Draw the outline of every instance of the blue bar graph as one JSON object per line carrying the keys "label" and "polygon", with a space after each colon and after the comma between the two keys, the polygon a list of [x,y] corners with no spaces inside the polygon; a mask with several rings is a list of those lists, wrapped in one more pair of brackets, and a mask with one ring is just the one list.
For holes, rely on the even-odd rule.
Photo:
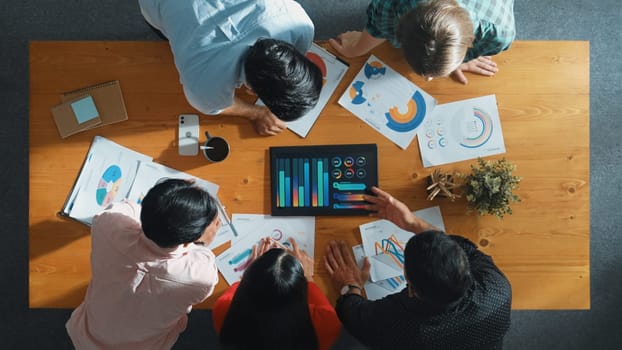
{"label": "blue bar graph", "polygon": [[324,165],[325,163],[326,167],[323,174],[324,196],[324,206],[328,207],[330,205],[329,200],[330,200],[329,183],[328,159],[326,157],[324,160]]}
{"label": "blue bar graph", "polygon": [[305,207],[309,207],[311,203],[311,198],[310,171],[310,167],[309,160],[308,158],[304,160],[304,194],[304,201]]}
{"label": "blue bar graph", "polygon": [[290,160],[288,159],[286,160],[285,161],[285,207],[291,207],[291,193],[292,189],[291,184],[291,171]]}
{"label": "blue bar graph", "polygon": [[279,159],[278,162],[279,176],[278,197],[279,203],[278,207],[285,207],[285,186],[284,188],[285,180],[285,175],[283,163],[286,161],[283,159]]}

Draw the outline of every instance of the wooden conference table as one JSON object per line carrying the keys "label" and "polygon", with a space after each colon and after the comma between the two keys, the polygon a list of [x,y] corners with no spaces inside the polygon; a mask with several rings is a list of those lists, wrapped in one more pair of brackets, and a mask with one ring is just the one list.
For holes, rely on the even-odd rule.
{"label": "wooden conference table", "polygon": [[[486,253],[491,255],[513,284],[513,309],[590,309],[589,240],[590,236],[589,197],[589,46],[587,42],[518,42],[508,51],[495,57],[501,71],[493,78],[469,75],[469,84],[464,86],[445,78],[426,82],[409,70],[399,51],[384,44],[372,52],[387,64],[405,75],[442,103],[496,93],[507,153],[502,155],[517,165],[516,174],[523,178],[518,193],[523,201],[512,206],[514,214],[501,220],[467,213],[465,201],[426,200],[425,178],[435,168],[423,168],[416,139],[403,151],[336,103],[367,57],[349,60],[350,69],[308,136],[304,140],[288,130],[275,137],[259,137],[249,122],[241,118],[201,116],[201,130],[228,139],[233,149],[228,159],[222,163],[210,164],[201,156],[179,157],[175,146],[177,114],[194,112],[185,99],[167,42],[30,42],[30,121],[29,306],[35,308],[74,308],[82,301],[90,278],[90,235],[87,226],[56,216],[72,186],[93,137],[102,135],[120,144],[153,157],[158,162],[219,184],[219,195],[230,213],[270,213],[268,146],[370,143],[378,144],[380,186],[414,209],[440,205],[447,231],[470,238]],[[64,140],[59,137],[49,109],[59,103],[61,93],[108,80],[120,80],[129,117],[128,121],[74,135]],[[320,260],[330,239],[344,239],[353,245],[360,243],[359,225],[371,221],[369,217],[316,217],[316,282],[333,302],[337,296]],[[227,286],[222,277],[214,295],[198,307],[209,308]],[[474,160],[441,166],[446,171],[467,170]]]}

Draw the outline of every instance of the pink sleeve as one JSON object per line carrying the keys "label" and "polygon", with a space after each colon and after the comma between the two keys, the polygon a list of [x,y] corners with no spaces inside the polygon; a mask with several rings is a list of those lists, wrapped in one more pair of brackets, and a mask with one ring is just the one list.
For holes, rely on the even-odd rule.
{"label": "pink sleeve", "polygon": [[125,200],[122,201],[117,203],[112,204],[106,208],[105,212],[116,213],[122,214],[129,217],[134,219],[140,223],[140,205],[136,204],[136,203]]}
{"label": "pink sleeve", "polygon": [[335,310],[326,297],[316,284],[312,282],[308,282],[308,301],[311,318],[318,338],[319,348],[322,350],[329,349],[336,340],[339,335],[341,328],[341,324],[338,318]]}

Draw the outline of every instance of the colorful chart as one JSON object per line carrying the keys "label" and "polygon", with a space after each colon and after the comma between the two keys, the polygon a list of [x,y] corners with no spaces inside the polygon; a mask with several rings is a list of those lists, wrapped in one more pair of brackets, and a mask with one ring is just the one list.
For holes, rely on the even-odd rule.
{"label": "colorful chart", "polygon": [[395,263],[397,265],[401,268],[403,268],[404,260],[404,248],[402,243],[400,243],[395,235],[391,235],[388,239],[383,239],[379,242],[375,242],[375,254],[388,254]]}
{"label": "colorful chart", "polygon": [[[409,238],[412,237],[412,233],[407,233],[399,232],[402,236],[398,237],[398,231],[395,231],[384,238],[378,239],[373,239],[372,242],[363,242],[365,247],[365,243],[373,243],[373,249],[370,255],[371,268],[370,273],[371,280],[375,282],[382,281],[402,275],[404,267],[404,247]],[[395,282],[400,283],[397,280]]]}
{"label": "colorful chart", "polygon": [[233,269],[234,272],[241,272],[245,270],[249,266],[253,260],[252,259],[252,248],[249,248],[231,258],[228,262],[229,265],[236,265]]}
{"label": "colorful chart", "polygon": [[306,57],[312,62],[320,69],[323,79],[323,87],[326,83],[327,79],[327,68],[325,63],[321,56],[313,52],[307,52]]}
{"label": "colorful chart", "polygon": [[396,292],[402,289],[406,281],[403,275],[399,276],[380,281],[376,282],[377,284],[386,289],[392,292]]}
{"label": "colorful chart", "polygon": [[367,63],[366,63],[364,67],[364,73],[366,78],[369,79],[378,79],[383,76],[384,76],[386,72],[386,68],[381,62],[377,61],[371,61]]}
{"label": "colorful chart", "polygon": [[315,238],[315,217],[310,216],[300,217],[275,217],[259,214],[233,214],[232,223],[239,235],[231,240],[231,246],[216,257],[216,264],[224,279],[230,284],[240,280],[244,272],[252,262],[252,250],[260,243],[262,238],[269,237],[287,249],[292,249],[291,239],[296,241],[300,250],[304,250],[309,256],[314,256]]}
{"label": "colorful chart", "polygon": [[[378,300],[391,294],[399,292],[407,286],[405,278],[403,274],[388,279],[376,281],[376,282],[367,281],[364,285],[365,290],[368,300]],[[359,267],[363,267],[364,253],[363,248],[360,244],[356,246],[352,247],[354,257]]]}
{"label": "colorful chart", "polygon": [[463,124],[465,137],[461,140],[460,145],[467,148],[477,148],[482,146],[489,140],[493,133],[493,121],[489,114],[479,107],[473,107],[473,119],[467,121]]}
{"label": "colorful chart", "polygon": [[278,242],[288,249],[292,249],[291,244],[287,239],[287,237],[290,237],[294,235],[290,234],[284,234],[285,230],[280,228],[274,228],[269,236],[274,240]]}
{"label": "colorful chart", "polygon": [[398,145],[401,149],[406,149],[416,135],[417,131],[436,106],[436,100],[407,78],[385,64],[375,56],[371,55],[339,99],[338,103],[374,129]]}
{"label": "colorful chart", "polygon": [[358,210],[360,214],[367,213],[364,208],[367,204],[362,197],[377,181],[376,145],[335,145],[329,146],[275,147],[270,149],[271,159],[272,189],[273,209],[272,215],[324,215],[336,214],[335,210],[342,212],[346,209]]}
{"label": "colorful chart", "polygon": [[349,90],[349,95],[351,99],[351,103],[357,105],[363,104],[366,100],[363,95],[363,91],[362,88],[364,84],[362,81],[355,81],[351,86]]}
{"label": "colorful chart", "polygon": [[[277,158],[278,185],[275,192],[276,200],[276,206],[280,208],[297,207],[331,207],[331,182],[332,180],[332,189],[339,191],[363,191],[367,189],[367,185],[363,181],[367,173],[364,168],[352,168],[354,162],[340,162],[340,166],[331,168],[328,158]],[[332,196],[336,201],[363,201],[362,192],[357,193],[347,192],[335,192]],[[355,179],[359,181],[338,181],[343,178],[348,179]],[[333,205],[333,208],[345,208],[339,205]],[[345,157],[355,159],[349,155]]]}
{"label": "colorful chart", "polygon": [[[399,242],[397,237],[393,234],[387,238],[375,243],[374,245],[375,249],[375,256],[382,256],[385,263],[390,264],[388,263],[394,264],[394,268],[400,269],[398,270],[403,272],[404,260],[404,246],[406,242]],[[394,284],[396,289],[400,284],[400,277],[403,279],[402,276],[397,276],[385,280],[390,286]],[[386,259],[388,256],[390,260]]]}
{"label": "colorful chart", "polygon": [[401,113],[397,106],[389,109],[389,110],[385,115],[388,121],[386,125],[391,129],[400,132],[408,132],[417,128],[424,120],[426,113],[426,104],[422,94],[416,90],[407,104],[407,109],[406,113]]}
{"label": "colorful chart", "polygon": [[418,140],[424,167],[433,166],[504,153],[505,149],[500,119],[495,95],[488,95],[475,98],[453,102],[436,106],[433,112],[424,122],[418,133]]}
{"label": "colorful chart", "polygon": [[121,184],[122,178],[122,173],[121,168],[117,165],[110,165],[104,172],[98,184],[96,191],[96,201],[99,206],[106,207],[112,203],[118,192]]}
{"label": "colorful chart", "polygon": [[[362,245],[353,247],[353,252],[358,265],[362,266],[364,256],[368,257],[371,264],[370,276],[371,282],[365,283],[365,289],[370,300],[376,300],[401,290],[406,287],[406,280],[404,276],[404,249],[408,241],[413,237],[413,233],[401,229],[391,222],[386,220],[377,220],[359,226],[361,234]],[[441,230],[445,230],[439,206],[437,206],[416,211],[414,214]]]}

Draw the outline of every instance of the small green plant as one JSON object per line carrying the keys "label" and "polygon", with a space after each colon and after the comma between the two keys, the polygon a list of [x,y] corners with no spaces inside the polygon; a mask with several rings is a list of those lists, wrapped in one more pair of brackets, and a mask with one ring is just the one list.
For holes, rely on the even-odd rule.
{"label": "small green plant", "polygon": [[471,165],[471,173],[466,175],[460,175],[464,181],[462,190],[468,203],[469,208],[476,210],[480,215],[491,214],[501,218],[506,214],[513,214],[510,205],[511,202],[520,202],[520,198],[512,192],[517,188],[521,178],[511,174],[517,167],[503,158],[495,162],[488,161],[478,158],[478,166]]}

